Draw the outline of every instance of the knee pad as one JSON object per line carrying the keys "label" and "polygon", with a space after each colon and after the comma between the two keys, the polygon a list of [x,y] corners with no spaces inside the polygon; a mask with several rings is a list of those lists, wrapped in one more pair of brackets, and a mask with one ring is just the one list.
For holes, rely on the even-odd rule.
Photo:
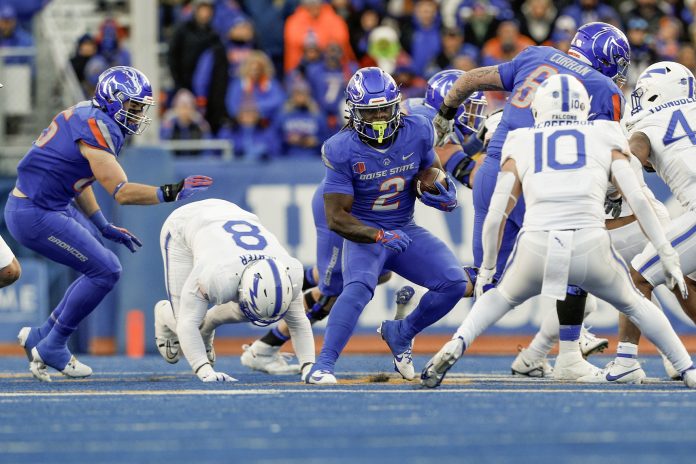
{"label": "knee pad", "polygon": [[122,267],[115,255],[112,252],[109,260],[102,264],[102,267],[99,271],[88,276],[95,284],[102,287],[113,288],[120,278]]}

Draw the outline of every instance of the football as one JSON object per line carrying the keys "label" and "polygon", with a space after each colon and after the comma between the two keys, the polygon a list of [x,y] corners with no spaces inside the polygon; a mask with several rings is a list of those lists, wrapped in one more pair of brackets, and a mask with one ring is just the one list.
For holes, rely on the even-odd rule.
{"label": "football", "polygon": [[436,182],[438,182],[447,189],[448,189],[447,177],[444,171],[434,167],[430,167],[417,173],[414,178],[413,187],[415,193],[418,198],[420,198],[423,192],[428,192],[432,194],[439,194],[439,191],[435,185]]}

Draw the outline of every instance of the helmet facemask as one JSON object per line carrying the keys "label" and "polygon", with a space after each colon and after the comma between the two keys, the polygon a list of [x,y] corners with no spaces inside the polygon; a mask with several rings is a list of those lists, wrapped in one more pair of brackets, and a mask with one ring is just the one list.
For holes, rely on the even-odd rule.
{"label": "helmet facemask", "polygon": [[460,108],[461,108],[456,117],[456,124],[464,136],[470,135],[478,132],[484,123],[486,118],[484,114],[487,107],[487,100],[482,96],[481,98],[468,98]]}
{"label": "helmet facemask", "polygon": [[393,137],[399,127],[401,115],[399,107],[400,97],[388,103],[361,105],[348,101],[348,110],[353,128],[363,137],[381,144]]}
{"label": "helmet facemask", "polygon": [[154,101],[152,97],[148,96],[142,98],[138,97],[133,97],[126,99],[124,93],[120,93],[115,96],[121,102],[120,109],[114,115],[114,120],[131,134],[138,135],[142,134],[147,128],[151,124],[152,120],[147,114],[152,106],[154,106]]}

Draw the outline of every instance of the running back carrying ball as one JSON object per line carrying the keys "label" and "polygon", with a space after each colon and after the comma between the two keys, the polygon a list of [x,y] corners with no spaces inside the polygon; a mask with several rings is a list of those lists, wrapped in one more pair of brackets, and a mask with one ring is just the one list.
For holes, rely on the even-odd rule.
{"label": "running back carrying ball", "polygon": [[446,173],[442,170],[434,167],[430,167],[417,173],[414,180],[413,187],[415,193],[418,198],[421,198],[422,193],[426,192],[437,195],[439,192],[434,183],[439,182],[445,189],[449,189]]}

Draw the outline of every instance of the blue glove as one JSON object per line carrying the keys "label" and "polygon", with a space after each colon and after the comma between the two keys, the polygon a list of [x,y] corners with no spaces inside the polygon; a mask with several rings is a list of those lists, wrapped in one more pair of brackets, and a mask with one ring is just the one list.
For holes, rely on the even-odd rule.
{"label": "blue glove", "polygon": [[438,182],[434,183],[440,193],[435,195],[425,192],[421,195],[421,201],[425,204],[431,207],[444,211],[449,212],[453,210],[457,207],[457,192],[455,184],[453,180],[449,174],[447,174],[448,190]]}
{"label": "blue glove", "polygon": [[397,253],[405,251],[412,240],[403,231],[399,230],[386,231],[382,229],[380,229],[376,237],[375,241],[390,250],[397,252]]}
{"label": "blue glove", "polygon": [[110,223],[101,229],[101,233],[104,238],[125,245],[131,252],[135,253],[137,250],[136,245],[138,248],[142,246],[142,242],[125,228],[118,227]]}

